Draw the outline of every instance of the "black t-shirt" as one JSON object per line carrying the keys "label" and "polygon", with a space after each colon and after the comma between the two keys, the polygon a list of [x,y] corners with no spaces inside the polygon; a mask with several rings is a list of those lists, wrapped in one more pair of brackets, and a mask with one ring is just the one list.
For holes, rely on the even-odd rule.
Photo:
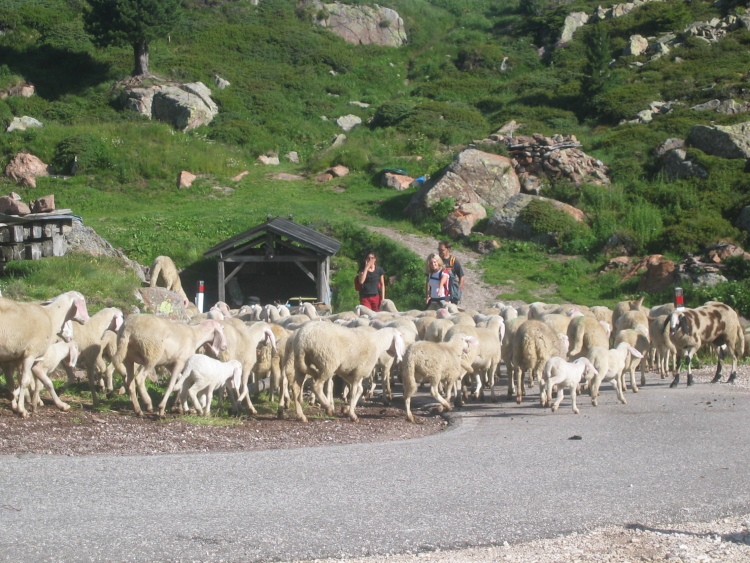
{"label": "black t-shirt", "polygon": [[380,290],[378,286],[381,276],[384,276],[384,270],[379,266],[377,266],[373,272],[367,272],[365,280],[360,291],[360,296],[366,297],[380,294]]}

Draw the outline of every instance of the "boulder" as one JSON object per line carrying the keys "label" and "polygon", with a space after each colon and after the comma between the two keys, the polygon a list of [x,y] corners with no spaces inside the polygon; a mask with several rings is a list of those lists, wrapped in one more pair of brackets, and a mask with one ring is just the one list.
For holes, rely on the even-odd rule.
{"label": "boulder", "polygon": [[297,152],[295,151],[289,151],[285,156],[291,163],[298,164],[299,162],[299,156]]}
{"label": "boulder", "polygon": [[14,215],[23,216],[31,213],[30,207],[23,202],[10,196],[2,196],[0,199],[0,213],[8,215]]}
{"label": "boulder", "polygon": [[477,222],[487,217],[487,213],[484,207],[478,203],[466,203],[460,205],[452,212],[447,216],[442,225],[442,232],[453,238],[460,238],[469,236],[473,228]]}
{"label": "boulder", "polygon": [[395,10],[379,6],[355,5],[336,3],[324,4],[318,0],[307,0],[302,3],[316,14],[315,22],[341,37],[346,41],[358,45],[374,44],[378,45],[396,47],[406,44],[407,37],[403,20]]}
{"label": "boulder", "polygon": [[341,147],[346,142],[347,138],[345,134],[342,133],[335,136],[329,149],[333,149]]}
{"label": "boulder", "polygon": [[644,37],[638,34],[630,36],[628,44],[625,48],[623,54],[626,56],[638,56],[646,52],[648,48],[648,40]]}
{"label": "boulder", "polygon": [[642,291],[652,293],[662,292],[672,286],[677,278],[677,269],[675,263],[661,255],[653,255],[648,257],[646,264],[646,272],[640,279],[637,286],[638,291]]}
{"label": "boulder", "polygon": [[691,128],[687,138],[687,143],[709,154],[722,158],[733,159],[750,157],[750,121],[729,126],[713,125],[714,126],[696,125]]}
{"label": "boulder", "polygon": [[685,142],[683,139],[675,138],[669,138],[656,148],[654,152],[656,156],[660,158],[665,156],[668,152],[677,149],[683,149],[685,146]]}
{"label": "boulder", "polygon": [[42,176],[49,176],[49,167],[37,157],[29,153],[19,152],[10,162],[7,166],[5,171],[5,175],[13,179],[21,184],[32,188],[36,187],[36,178]]}
{"label": "boulder", "polygon": [[750,206],[743,207],[735,224],[736,227],[750,233]]}
{"label": "boulder", "polygon": [[232,181],[239,181],[243,179],[248,173],[249,175],[249,171],[246,170],[242,172],[231,178]]}
{"label": "boulder", "polygon": [[0,99],[5,99],[11,96],[16,96],[28,98],[35,94],[35,88],[32,84],[28,83],[22,83],[5,90],[0,91]]}
{"label": "boulder", "polygon": [[730,243],[721,243],[707,249],[706,257],[707,261],[717,264],[723,263],[727,258],[734,257],[741,257],[746,260],[750,259],[750,255],[740,247]]}
{"label": "boulder", "polygon": [[348,175],[350,171],[346,166],[341,165],[337,165],[325,171],[333,176],[337,178],[342,177]]}
{"label": "boulder", "polygon": [[328,173],[324,173],[317,176],[316,176],[315,180],[318,182],[326,182],[331,180],[335,177],[332,174]]}
{"label": "boulder", "polygon": [[280,163],[279,159],[277,155],[260,155],[256,158],[258,162],[265,165],[279,165]]}
{"label": "boulder", "polygon": [[691,177],[695,177],[703,179],[707,178],[708,174],[707,170],[698,164],[688,159],[686,151],[682,149],[675,149],[667,152],[663,158],[663,170],[666,177],[671,180],[682,179]]}
{"label": "boulder", "polygon": [[222,90],[226,88],[232,84],[228,81],[217,75],[214,75],[214,82],[217,88],[221,90]]}
{"label": "boulder", "polygon": [[49,195],[43,196],[33,201],[31,205],[31,209],[33,213],[45,213],[53,211],[56,209],[54,195],[50,193]]}
{"label": "boulder", "polygon": [[138,289],[138,296],[143,303],[143,308],[144,312],[166,317],[174,320],[187,321],[191,318],[187,313],[187,309],[180,294],[161,287],[144,287]]}
{"label": "boulder", "polygon": [[31,128],[39,128],[43,127],[43,124],[35,118],[27,116],[23,116],[21,117],[14,117],[10,124],[6,129],[6,132],[11,132],[15,130],[19,130],[22,131]]}
{"label": "boulder", "polygon": [[568,43],[572,38],[575,31],[587,23],[590,17],[584,12],[572,12],[566,16],[558,43],[558,46]]}
{"label": "boulder", "polygon": [[178,175],[177,182],[177,189],[185,189],[190,187],[195,180],[196,180],[197,176],[189,172],[185,171],[181,171]]}
{"label": "boulder", "polygon": [[347,132],[351,130],[362,123],[362,119],[358,116],[352,114],[348,114],[340,117],[336,119],[336,123],[342,130]]}
{"label": "boulder", "polygon": [[394,189],[398,191],[402,191],[408,189],[414,181],[414,178],[404,175],[387,172],[388,173],[383,174],[381,182],[383,186]]}
{"label": "boulder", "polygon": [[472,149],[466,149],[460,153],[452,163],[424,183],[405,210],[409,216],[419,216],[443,198],[453,198],[459,203],[479,203],[484,206],[499,209],[513,196],[520,193],[520,183],[509,158]]}
{"label": "boulder", "polygon": [[520,216],[523,209],[533,201],[538,200],[549,202],[554,208],[566,212],[577,221],[581,222],[585,220],[585,216],[583,212],[567,204],[544,197],[518,193],[512,197],[502,208],[497,208],[489,220],[486,232],[491,235],[506,238],[511,238],[525,240],[547,244],[553,241],[552,235],[546,233],[538,234],[534,232],[531,226],[522,220]]}
{"label": "boulder", "polygon": [[185,131],[210,123],[218,112],[218,107],[212,99],[210,90],[201,82],[182,84],[166,84],[143,87],[126,87],[122,93],[124,109],[136,111],[149,118],[166,122],[178,129]]}
{"label": "boulder", "polygon": [[483,240],[477,241],[474,247],[475,251],[479,253],[484,255],[489,254],[496,250],[500,248],[499,242],[494,239]]}

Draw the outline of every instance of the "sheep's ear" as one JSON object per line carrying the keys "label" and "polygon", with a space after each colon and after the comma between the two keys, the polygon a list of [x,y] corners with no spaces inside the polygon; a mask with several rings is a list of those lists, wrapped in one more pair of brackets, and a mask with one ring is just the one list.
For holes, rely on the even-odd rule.
{"label": "sheep's ear", "polygon": [[630,354],[637,358],[643,358],[643,354],[640,352],[635,348],[631,346],[628,347]]}
{"label": "sheep's ear", "polygon": [[394,337],[389,351],[393,351],[397,362],[401,362],[405,351],[405,343],[403,338],[401,334],[397,331],[395,331]]}
{"label": "sheep's ear", "polygon": [[266,343],[271,345],[274,351],[278,350],[277,349],[276,341],[275,336],[273,332],[270,328],[265,328],[264,331]]}
{"label": "sheep's ear", "polygon": [[234,388],[235,390],[239,390],[241,385],[241,380],[242,370],[241,366],[235,365],[233,372],[232,377],[229,382],[230,387]]}
{"label": "sheep's ear", "polygon": [[688,334],[690,331],[690,324],[689,320],[685,314],[681,314],[679,317],[679,323],[684,333]]}
{"label": "sheep's ear", "polygon": [[79,354],[79,350],[78,346],[74,343],[72,343],[69,348],[68,363],[69,367],[74,368],[78,360]]}

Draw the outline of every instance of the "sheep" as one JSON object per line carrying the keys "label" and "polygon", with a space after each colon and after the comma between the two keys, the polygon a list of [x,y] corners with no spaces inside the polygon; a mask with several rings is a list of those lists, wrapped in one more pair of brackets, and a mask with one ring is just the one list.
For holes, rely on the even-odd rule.
{"label": "sheep", "polygon": [[439,402],[441,410],[451,410],[450,403],[439,394],[439,386],[442,382],[448,389],[465,373],[471,370],[474,357],[477,351],[478,343],[474,337],[463,335],[446,342],[437,343],[426,341],[417,341],[407,349],[403,359],[401,372],[406,415],[407,420],[412,423],[416,422],[411,411],[411,397],[416,393],[418,383],[429,382],[431,395]]}
{"label": "sheep", "polygon": [[532,383],[539,380],[541,387],[541,375],[547,360],[553,356],[567,357],[567,336],[557,332],[542,321],[534,320],[528,320],[519,327],[514,337],[512,361],[516,388],[516,403],[521,404],[523,395],[523,374],[524,370],[530,370]]}
{"label": "sheep", "polygon": [[[276,346],[265,345],[260,348],[257,362],[254,368],[255,378],[256,381],[269,377],[270,381],[270,394],[272,398],[278,393],[280,397],[282,392],[281,385],[281,369],[283,364],[286,339],[290,337],[292,332],[276,324],[270,324],[269,327],[274,336]],[[263,342],[270,345],[270,337]]]}
{"label": "sheep", "polygon": [[[382,373],[383,383],[383,397],[385,404],[389,404],[392,399],[391,380],[391,376],[395,372],[398,365],[390,355],[382,353],[375,368],[380,368]],[[372,326],[379,330],[397,330],[400,334],[403,340],[405,349],[417,340],[417,332],[413,322],[406,319],[399,319],[382,326]],[[383,334],[389,334],[388,332]]]}
{"label": "sheep", "polygon": [[676,366],[676,349],[669,336],[669,324],[666,322],[668,314],[664,314],[656,317],[649,317],[650,352],[654,353],[658,369],[661,379],[665,379],[669,373],[669,363],[671,357],[674,368]]}
{"label": "sheep", "polygon": [[505,329],[505,325],[501,317],[495,316],[492,322],[488,322],[488,327],[473,327],[462,325],[456,325],[446,333],[445,340],[450,341],[458,335],[466,335],[475,337],[480,345],[472,363],[472,370],[475,380],[474,398],[478,398],[483,395],[483,383],[490,387],[492,401],[496,400],[494,385],[495,376],[500,367],[501,355],[501,344]]}
{"label": "sheep", "polygon": [[613,329],[617,326],[617,322],[620,316],[629,311],[641,311],[648,315],[649,310],[642,306],[645,297],[642,297],[637,300],[631,300],[618,302],[612,312],[611,324]]}
{"label": "sheep", "polygon": [[[187,359],[202,345],[208,343],[217,351],[227,349],[223,326],[219,321],[207,320],[195,325],[188,325],[175,321],[149,314],[132,314],[126,318],[117,339],[117,351],[112,361],[116,369],[125,375],[125,386],[128,391],[136,414],[142,416],[143,412],[140,406],[136,388],[144,402],[148,412],[153,412],[153,405],[145,386],[145,379],[148,374],[153,372],[157,366],[167,366],[171,368],[171,376],[164,396],[159,405],[159,415],[164,416],[168,399]],[[137,362],[141,366],[137,375],[134,367]]]}
{"label": "sheep", "polygon": [[[725,352],[732,355],[732,371],[727,383],[733,383],[736,378],[737,361],[744,351],[744,334],[737,313],[730,307],[723,303],[710,301],[699,307],[692,309],[678,309],[668,316],[664,326],[669,325],[671,340],[677,351],[678,361],[675,376],[669,387],[676,387],[679,382],[679,370],[684,357],[687,357],[687,386],[693,385],[693,381],[691,369],[691,361],[694,354],[700,349],[703,344],[712,344],[716,346],[726,345]],[[711,383],[719,382],[721,378],[722,360],[722,354],[719,355],[716,374]]]}
{"label": "sheep", "polygon": [[449,319],[445,318],[438,318],[431,322],[425,331],[424,340],[438,343],[443,341],[448,330],[456,325]]}
{"label": "sheep", "polygon": [[564,334],[568,334],[568,328],[574,316],[582,316],[582,312],[576,311],[571,315],[567,314],[560,314],[556,313],[543,315],[540,320],[552,328],[557,333]]}
{"label": "sheep", "polygon": [[644,310],[635,310],[631,311],[627,311],[620,315],[617,320],[614,327],[615,336],[623,330],[630,329],[635,329],[639,326],[643,327],[647,330],[649,324],[648,317],[648,312]]}
{"label": "sheep", "polygon": [[66,403],[60,400],[48,375],[57,368],[62,363],[67,367],[74,368],[79,357],[79,348],[74,341],[67,342],[61,341],[53,344],[48,348],[44,355],[36,360],[32,368],[32,372],[36,379],[33,397],[31,401],[32,409],[41,404],[39,397],[42,383],[47,388],[54,403],[59,409],[65,412],[69,410],[70,406]]}
{"label": "sheep", "polygon": [[603,381],[612,381],[618,398],[623,404],[627,404],[621,384],[622,374],[630,357],[642,358],[642,354],[636,349],[626,342],[623,342],[611,349],[604,347],[592,347],[587,356],[598,372],[588,383],[593,406],[598,406],[599,387]]}
{"label": "sheep", "polygon": [[609,335],[613,329],[612,316],[613,318],[613,310],[605,306],[594,306],[589,309],[590,315],[596,318],[601,323],[605,323],[608,327],[607,331]]}
{"label": "sheep", "polygon": [[656,306],[655,306],[650,309],[648,315],[650,317],[656,317],[664,315],[665,316],[670,314],[674,312],[676,308],[673,303],[668,303]]}
{"label": "sheep", "polygon": [[[540,399],[542,407],[550,405],[553,413],[557,410],[564,396],[564,389],[570,389],[572,401],[573,413],[580,414],[576,402],[577,390],[582,378],[586,376],[596,376],[599,372],[587,358],[583,357],[577,359],[573,362],[569,362],[558,356],[553,356],[546,363],[543,370],[542,379],[543,384],[541,388]],[[551,405],[553,389],[556,385],[557,389],[557,397],[555,403]]]}
{"label": "sheep", "polygon": [[508,397],[514,396],[516,392],[513,375],[513,350],[515,335],[521,325],[528,319],[524,316],[520,316],[508,322],[505,327],[505,333],[501,343],[501,356],[502,360],[505,364],[508,378],[508,388],[507,393]]}
{"label": "sheep", "polygon": [[614,343],[615,347],[621,343],[626,342],[631,346],[639,351],[640,357],[632,355],[620,377],[620,384],[623,390],[627,389],[624,379],[624,371],[629,372],[632,389],[634,393],[638,393],[635,377],[635,371],[640,363],[641,369],[641,386],[646,386],[645,371],[645,357],[650,347],[650,341],[647,326],[639,324],[635,328],[622,330],[617,333]]}
{"label": "sheep", "polygon": [[569,357],[573,359],[586,356],[589,350],[596,346],[609,347],[609,335],[601,323],[594,316],[578,316],[570,321],[567,333],[570,344]]}
{"label": "sheep", "polygon": [[150,270],[150,280],[149,284],[152,288],[158,286],[177,293],[182,297],[183,304],[187,305],[189,300],[183,289],[179,276],[179,272],[171,258],[167,256],[156,256]]}
{"label": "sheep", "polygon": [[[26,389],[32,380],[32,368],[36,360],[44,355],[67,321],[72,320],[82,324],[88,321],[89,317],[84,296],[77,291],[70,291],[41,304],[16,302],[6,298],[0,298],[0,364],[19,366],[19,392],[15,411],[25,419],[29,414],[24,405]],[[6,381],[9,389],[13,389],[12,376],[12,369],[5,369]]]}
{"label": "sheep", "polygon": [[[96,376],[106,373],[107,367],[102,358],[102,348],[104,344],[104,337],[107,332],[114,336],[123,324],[123,314],[120,309],[112,307],[102,309],[92,316],[85,325],[73,324],[73,332],[72,339],[78,346],[79,351],[78,364],[85,370],[90,387],[94,406],[98,405],[97,385]],[[65,364],[65,369],[67,376],[66,386],[75,383],[76,377],[72,366]],[[111,379],[104,384],[105,390],[112,391]]]}
{"label": "sheep", "polygon": [[397,313],[399,312],[394,302],[390,299],[383,299],[381,302],[380,309],[384,312]]}
{"label": "sheep", "polygon": [[191,400],[196,411],[202,416],[210,416],[211,404],[214,392],[223,388],[228,385],[236,390],[240,388],[243,366],[238,360],[220,361],[202,354],[193,354],[187,360],[179,378],[174,387],[179,393],[179,404],[183,413],[188,411],[188,395]]}
{"label": "sheep", "polygon": [[[362,391],[361,380],[372,372],[383,350],[378,345],[376,338],[360,329],[348,329],[334,324],[321,322],[307,324],[298,329],[293,338],[294,369],[295,373],[292,385],[297,417],[304,422],[308,420],[302,411],[302,387],[307,375],[313,378],[313,392],[329,415],[333,415],[333,404],[323,395],[323,385],[335,375],[342,377],[350,386],[352,391],[349,402],[348,415],[353,422],[358,421],[355,408]],[[404,340],[398,331],[394,331],[393,337],[387,348],[388,352],[395,356],[400,362],[404,352]]]}

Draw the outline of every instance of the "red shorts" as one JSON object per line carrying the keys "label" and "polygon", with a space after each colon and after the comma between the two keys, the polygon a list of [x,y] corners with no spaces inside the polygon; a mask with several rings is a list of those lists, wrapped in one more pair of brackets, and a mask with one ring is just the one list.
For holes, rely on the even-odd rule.
{"label": "red shorts", "polygon": [[360,297],[360,304],[363,305],[376,312],[380,312],[381,298],[380,294],[372,296]]}

